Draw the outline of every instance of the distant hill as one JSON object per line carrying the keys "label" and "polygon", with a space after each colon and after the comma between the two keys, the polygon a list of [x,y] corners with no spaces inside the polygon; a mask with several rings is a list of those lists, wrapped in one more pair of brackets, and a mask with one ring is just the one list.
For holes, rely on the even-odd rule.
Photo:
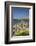
{"label": "distant hill", "polygon": [[21,21],[21,20],[25,21],[29,21],[29,18],[24,18],[26,19],[23,18],[21,19],[12,19],[15,21]]}
{"label": "distant hill", "polygon": [[27,22],[29,23],[29,19],[13,19],[13,25],[14,25],[21,22],[21,21],[26,22]]}

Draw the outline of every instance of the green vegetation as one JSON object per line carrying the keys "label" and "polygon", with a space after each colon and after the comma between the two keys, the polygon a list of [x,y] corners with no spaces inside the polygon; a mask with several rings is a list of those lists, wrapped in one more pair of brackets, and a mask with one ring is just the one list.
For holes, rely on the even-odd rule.
{"label": "green vegetation", "polygon": [[18,36],[24,36],[29,35],[29,31],[27,30],[21,30],[19,31],[18,31],[15,33],[17,37]]}

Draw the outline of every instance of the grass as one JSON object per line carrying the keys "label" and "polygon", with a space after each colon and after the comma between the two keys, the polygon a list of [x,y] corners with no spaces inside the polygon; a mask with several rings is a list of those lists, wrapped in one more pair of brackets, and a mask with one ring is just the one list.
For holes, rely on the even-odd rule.
{"label": "grass", "polygon": [[17,37],[18,36],[24,36],[29,35],[29,31],[27,30],[21,30],[19,31],[18,31],[15,33]]}

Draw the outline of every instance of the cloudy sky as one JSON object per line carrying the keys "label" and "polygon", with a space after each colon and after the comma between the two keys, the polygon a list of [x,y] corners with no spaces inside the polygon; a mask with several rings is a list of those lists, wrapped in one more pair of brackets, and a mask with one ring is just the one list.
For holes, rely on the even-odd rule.
{"label": "cloudy sky", "polygon": [[29,16],[29,9],[27,8],[23,8],[17,7],[13,7],[13,18],[15,19],[24,18],[28,18]]}

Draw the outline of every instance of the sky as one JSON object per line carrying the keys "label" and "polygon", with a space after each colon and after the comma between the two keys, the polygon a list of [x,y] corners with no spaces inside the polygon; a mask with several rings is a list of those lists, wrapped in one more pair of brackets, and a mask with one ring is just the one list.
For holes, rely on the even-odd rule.
{"label": "sky", "polygon": [[29,9],[28,8],[24,8],[16,7],[11,8],[13,9],[13,18],[16,19],[27,18],[29,18]]}

